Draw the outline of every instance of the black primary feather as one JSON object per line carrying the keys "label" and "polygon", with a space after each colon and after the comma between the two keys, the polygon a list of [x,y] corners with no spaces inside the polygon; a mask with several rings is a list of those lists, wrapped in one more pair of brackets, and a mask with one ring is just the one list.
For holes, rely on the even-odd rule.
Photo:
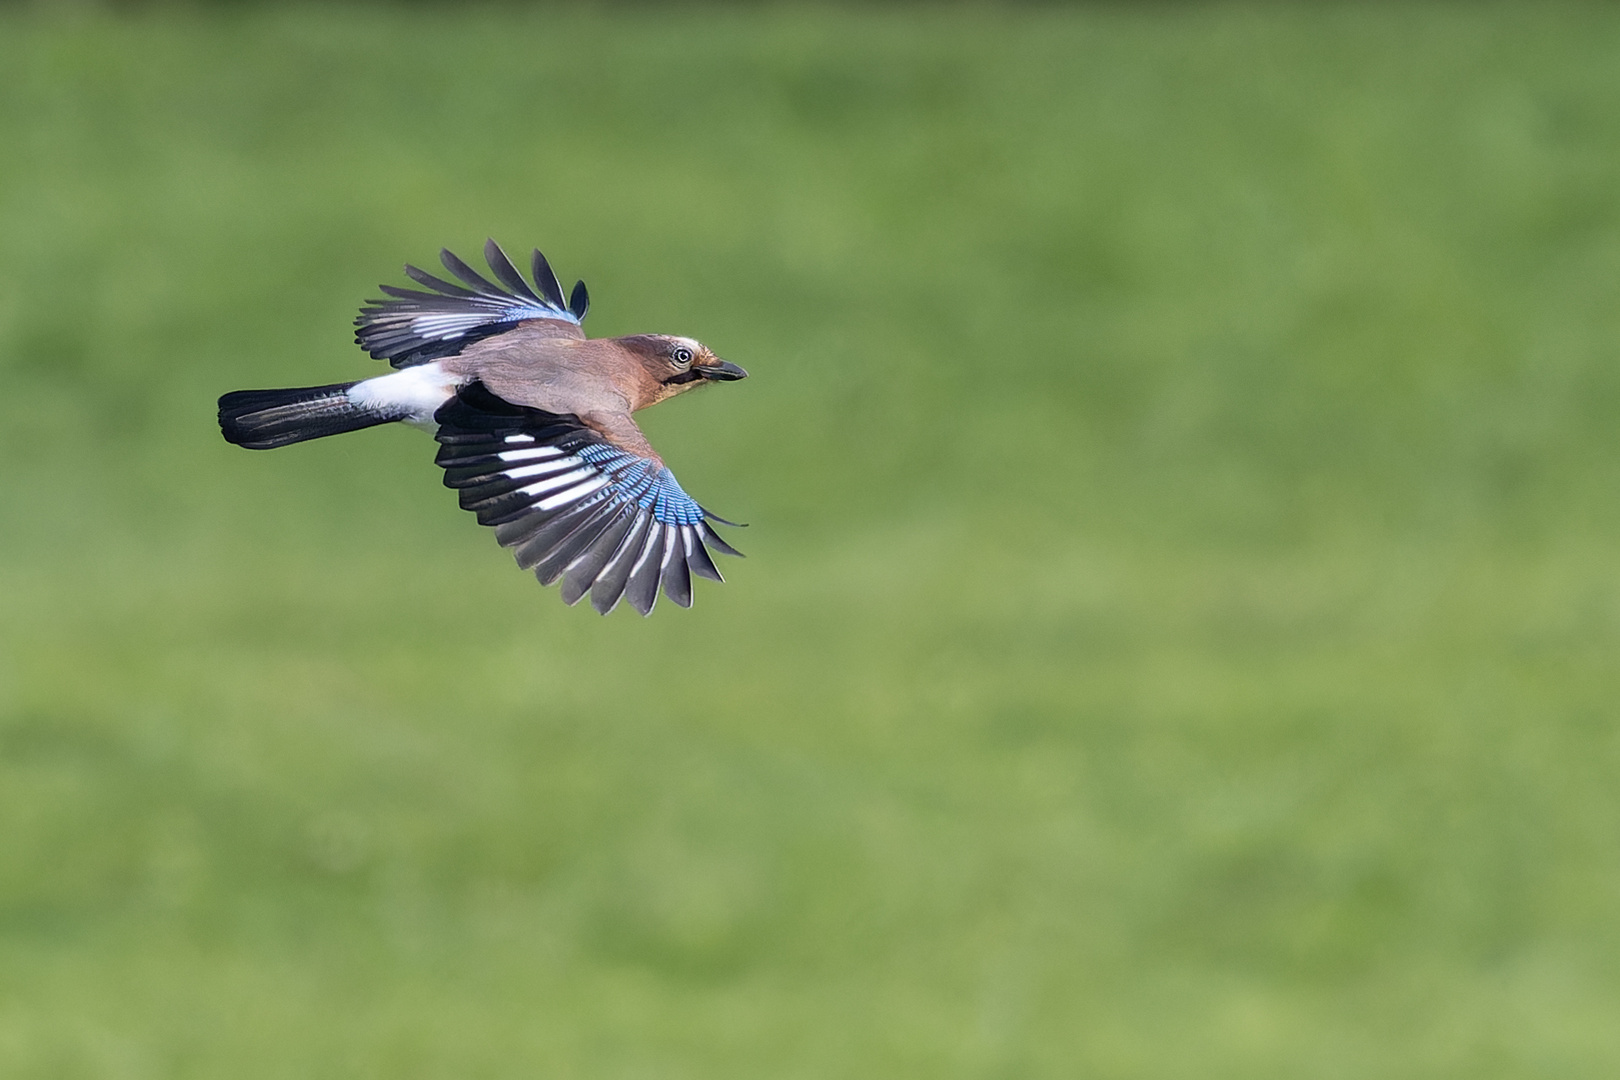
{"label": "black primary feather", "polygon": [[655,523],[649,536],[648,546],[641,553],[626,585],[624,596],[638,612],[644,616],[650,613],[657,599],[668,528]]}
{"label": "black primary feather", "polygon": [[544,295],[547,302],[557,308],[567,309],[558,279],[542,252],[537,248],[532,252],[531,271],[537,286]]}
{"label": "black primary feather", "polygon": [[443,265],[465,284],[475,292],[485,296],[499,296],[504,295],[499,287],[486,279],[447,248],[441,249],[440,258]]}
{"label": "black primary feather", "polygon": [[635,525],[621,542],[608,563],[590,589],[592,607],[603,615],[611,611],[624,593],[625,587],[638,555],[644,547],[648,528],[653,524],[650,516],[637,517]]}
{"label": "black primary feather", "polygon": [[685,550],[690,536],[689,527],[680,527],[669,541],[674,548],[662,573],[662,584],[664,592],[676,605],[689,608],[692,603],[692,586]]}
{"label": "black primary feather", "polygon": [[517,295],[541,303],[541,299],[521,276],[499,245],[492,238],[487,240],[484,250],[486,261],[501,283]]}

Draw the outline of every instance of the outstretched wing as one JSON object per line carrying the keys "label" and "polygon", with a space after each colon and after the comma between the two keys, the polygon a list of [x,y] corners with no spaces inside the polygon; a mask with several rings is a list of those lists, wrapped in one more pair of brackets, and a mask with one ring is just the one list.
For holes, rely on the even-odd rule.
{"label": "outstretched wing", "polygon": [[493,239],[486,241],[484,255],[500,285],[490,282],[447,249],[441,251],[441,262],[463,285],[453,284],[407,264],[404,273],[433,292],[382,285],[381,289],[390,299],[369,300],[356,319],[356,342],[375,358],[388,360],[397,369],[459,353],[473,341],[509,330],[518,323],[539,320],[557,335],[584,338],[581,325],[589,304],[584,281],[577,282],[567,302],[556,277],[540,250],[532,255],[533,287],[528,283]]}
{"label": "outstretched wing", "polygon": [[686,494],[667,467],[614,445],[572,416],[512,405],[473,381],[436,412],[440,450],[435,461],[445,469],[445,485],[459,490],[460,506],[477,514],[480,523],[495,527],[498,543],[513,549],[518,563],[547,585],[560,580],[563,599],[571,606],[589,591],[593,608],[605,615],[624,597],[644,616],[652,610],[660,586],[673,603],[687,608],[692,604],[691,574],[723,581],[708,549],[739,556],[708,524],[713,517]]}

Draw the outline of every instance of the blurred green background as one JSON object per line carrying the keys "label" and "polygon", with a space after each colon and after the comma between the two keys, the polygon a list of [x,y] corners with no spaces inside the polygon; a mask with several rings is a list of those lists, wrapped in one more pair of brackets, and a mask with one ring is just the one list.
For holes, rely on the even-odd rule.
{"label": "blurred green background", "polygon": [[[1620,1074],[1620,511],[1620,367],[1620,7],[1526,4],[1013,7],[0,9],[0,1076],[25,1078],[1611,1077]],[[724,586],[699,585],[696,609],[596,617],[527,579],[442,486],[424,435],[393,428],[257,455],[219,440],[213,402],[225,389],[333,382],[380,370],[348,341],[358,302],[447,244],[468,255],[489,235],[590,282],[595,335],[661,330],[699,336],[755,377],[644,413],[647,430],[696,498],[751,525]]]}

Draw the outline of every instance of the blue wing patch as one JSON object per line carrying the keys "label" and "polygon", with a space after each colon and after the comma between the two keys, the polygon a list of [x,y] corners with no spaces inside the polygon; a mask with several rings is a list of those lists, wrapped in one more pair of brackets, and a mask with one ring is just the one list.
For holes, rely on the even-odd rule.
{"label": "blue wing patch", "polygon": [[500,247],[491,238],[484,247],[485,258],[500,284],[492,283],[448,250],[441,251],[441,262],[463,285],[454,284],[407,264],[405,274],[433,292],[384,285],[379,288],[391,299],[369,301],[356,318],[356,341],[371,355],[401,368],[456,354],[473,342],[507,330],[519,322],[538,319],[553,322],[560,333],[583,337],[581,326],[590,302],[583,282],[578,282],[565,302],[559,282],[545,258],[537,249],[532,256],[533,287],[526,281]]}
{"label": "blue wing patch", "polygon": [[717,519],[686,494],[667,467],[614,446],[574,417],[512,405],[475,381],[437,411],[438,464],[445,469],[445,485],[458,490],[461,507],[474,512],[481,523],[495,527],[498,542],[513,550],[518,563],[547,585],[560,580],[564,601],[573,605],[588,592],[594,608],[605,615],[624,597],[644,616],[652,610],[660,588],[671,601],[686,608],[692,603],[691,574],[723,581],[709,550],[740,556],[708,523]]}
{"label": "blue wing patch", "polygon": [[681,487],[669,469],[608,444],[602,443],[583,446],[576,452],[578,456],[612,477],[614,483],[620,486],[623,495],[654,516],[659,523],[689,526],[702,524],[707,516],[703,510]]}

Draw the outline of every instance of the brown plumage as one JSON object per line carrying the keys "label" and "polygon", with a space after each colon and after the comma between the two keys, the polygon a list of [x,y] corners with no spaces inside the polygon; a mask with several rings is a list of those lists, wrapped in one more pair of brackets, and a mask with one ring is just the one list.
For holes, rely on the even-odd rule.
{"label": "brown plumage", "polygon": [[[712,378],[737,379],[747,373],[724,362],[705,346],[692,339],[660,335],[638,335],[598,339],[559,336],[545,320],[531,320],[497,336],[486,338],[439,362],[441,368],[463,382],[478,380],[502,400],[547,412],[573,415],[616,445],[644,457],[661,462],[630,414],[708,383]],[[676,360],[682,349],[691,357],[683,363]]]}
{"label": "brown plumage", "polygon": [[693,339],[659,334],[589,340],[581,327],[589,299],[582,281],[566,301],[546,259],[534,251],[532,287],[491,239],[484,250],[497,286],[446,250],[440,259],[460,285],[407,265],[406,274],[432,292],[382,286],[389,299],[368,302],[357,320],[356,342],[401,370],[365,381],[291,390],[233,392],[220,398],[219,420],[226,440],[259,450],[390,422],[408,422],[435,432],[446,485],[459,489],[462,507],[473,510],[545,585],[559,580],[569,604],[590,591],[593,606],[605,613],[624,595],[645,615],[660,589],[682,607],[691,603],[690,573],[721,579],[706,548],[737,555],[709,526],[714,517],[686,495],[631,417],[634,412],[712,382],[742,379],[747,373]]}

